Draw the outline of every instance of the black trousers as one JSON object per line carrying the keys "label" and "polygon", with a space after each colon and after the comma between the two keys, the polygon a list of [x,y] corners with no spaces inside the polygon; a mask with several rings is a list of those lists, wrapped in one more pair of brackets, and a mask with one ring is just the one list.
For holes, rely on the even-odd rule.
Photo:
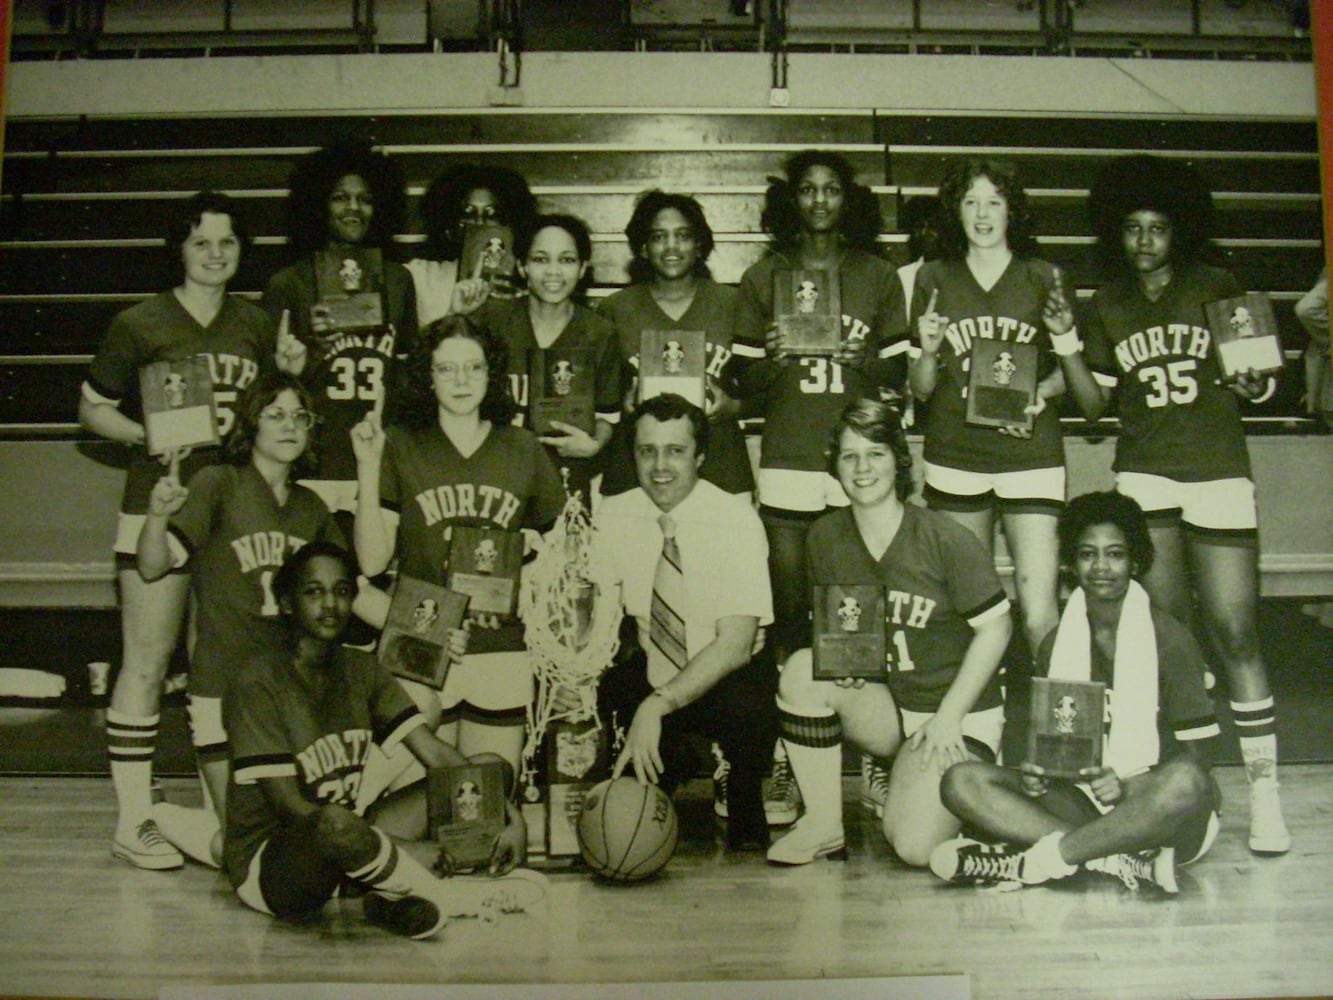
{"label": "black trousers", "polygon": [[[744,666],[727,675],[698,700],[663,717],[660,750],[664,768],[659,784],[668,793],[698,773],[698,759],[685,736],[696,733],[718,742],[731,767],[727,791],[728,843],[767,842],[767,829],[762,800],[761,782],[771,766],[773,747],[779,731],[775,695],[777,670],[771,657],[763,651]],[[606,672],[599,685],[598,699],[601,718],[612,730],[628,730],[639,704],[653,692],[647,678],[646,657],[636,644],[629,656]]]}

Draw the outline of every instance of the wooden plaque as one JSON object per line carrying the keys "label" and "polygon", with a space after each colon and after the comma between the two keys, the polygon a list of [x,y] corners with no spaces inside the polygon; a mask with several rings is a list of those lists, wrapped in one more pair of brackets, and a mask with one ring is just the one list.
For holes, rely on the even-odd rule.
{"label": "wooden plaque", "polygon": [[139,376],[147,451],[154,455],[163,455],[180,448],[215,446],[220,443],[211,373],[207,358],[201,354],[190,358],[155,362],[141,368]]}
{"label": "wooden plaque", "polygon": [[448,647],[450,631],[461,627],[469,605],[468,596],[422,580],[400,576],[395,587],[387,619],[378,644],[378,658],[383,666],[397,676],[423,683],[438,690],[443,688],[450,666]]}
{"label": "wooden plaque", "polygon": [[977,426],[1033,428],[1034,416],[1023,411],[1036,402],[1039,353],[1035,344],[976,338],[971,345],[966,414],[966,423]]}
{"label": "wooden plaque", "polygon": [[520,532],[455,525],[451,529],[447,581],[450,589],[470,598],[468,613],[486,613],[495,615],[504,620],[512,620],[516,614],[524,544]]}
{"label": "wooden plaque", "polygon": [[550,425],[552,420],[561,421],[593,434],[595,419],[594,388],[595,383],[592,353],[585,349],[552,349],[532,349],[529,353],[529,385],[531,429],[540,436],[560,433]]}
{"label": "wooden plaque", "polygon": [[551,722],[544,738],[547,760],[546,844],[548,857],[568,857],[580,854],[577,832],[577,823],[586,794],[599,782],[609,776],[609,743],[596,718],[584,722],[556,721]]}
{"label": "wooden plaque", "polygon": [[324,250],[315,252],[316,288],[316,302],[311,308],[312,320],[322,320],[325,325],[335,331],[348,331],[378,328],[384,324],[383,299],[384,280],[382,255],[378,248],[349,247],[338,250]]}
{"label": "wooden plaque", "polygon": [[1045,678],[1032,678],[1030,726],[1028,741],[1028,762],[1041,766],[1050,777],[1077,779],[1081,769],[1100,766],[1102,758],[1106,696],[1104,683]]}
{"label": "wooden plaque", "polygon": [[812,648],[814,678],[821,680],[856,678],[884,680],[886,672],[886,600],[884,587],[880,585],[815,584],[813,598],[814,620]]}
{"label": "wooden plaque", "polygon": [[1204,307],[1223,380],[1234,381],[1240,373],[1252,370],[1260,374],[1270,374],[1283,369],[1282,345],[1278,336],[1276,319],[1268,296],[1260,292],[1249,292],[1242,296],[1208,302]]}
{"label": "wooden plaque", "polygon": [[506,801],[503,762],[496,760],[441,768],[427,768],[427,832],[455,866],[467,869],[488,865],[495,839],[506,827]]}
{"label": "wooden plaque", "polygon": [[781,341],[790,353],[800,355],[834,355],[842,342],[842,331],[839,276],[837,271],[818,269],[775,270],[773,277],[774,315]]}
{"label": "wooden plaque", "polygon": [[673,393],[704,409],[706,397],[706,334],[703,330],[693,331],[646,329],[640,334],[638,396],[640,402],[661,394]]}
{"label": "wooden plaque", "polygon": [[516,263],[513,251],[513,232],[507,225],[487,224],[466,224],[458,271],[459,279],[478,277],[492,284],[498,279],[502,278],[512,282],[516,272]]}

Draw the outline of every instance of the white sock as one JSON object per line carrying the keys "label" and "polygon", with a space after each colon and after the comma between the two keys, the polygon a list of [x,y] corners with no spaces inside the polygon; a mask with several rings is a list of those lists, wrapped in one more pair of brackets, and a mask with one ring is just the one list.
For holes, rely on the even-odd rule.
{"label": "white sock", "polygon": [[211,809],[191,808],[165,802],[154,804],[150,814],[164,837],[185,854],[194,860],[213,868],[220,868],[222,839],[220,826],[216,815]]}
{"label": "white sock", "polygon": [[1043,837],[1025,851],[1021,879],[1025,883],[1033,884],[1070,877],[1077,871],[1077,867],[1066,862],[1061,854],[1060,845],[1065,833],[1056,831]]}

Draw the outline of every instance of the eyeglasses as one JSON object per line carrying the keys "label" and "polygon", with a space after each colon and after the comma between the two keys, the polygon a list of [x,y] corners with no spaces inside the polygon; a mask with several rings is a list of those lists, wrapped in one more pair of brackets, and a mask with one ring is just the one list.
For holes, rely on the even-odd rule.
{"label": "eyeglasses", "polygon": [[464,207],[462,214],[463,220],[471,223],[492,221],[498,217],[498,212],[494,205],[481,206],[470,204]]}
{"label": "eyeglasses", "polygon": [[284,424],[290,419],[296,427],[305,430],[311,429],[315,422],[315,415],[308,410],[302,409],[290,411],[277,407],[270,407],[260,411],[259,420],[277,424]]}
{"label": "eyeglasses", "polygon": [[456,378],[460,373],[469,381],[485,377],[488,372],[488,366],[485,361],[473,360],[460,364],[453,362],[447,362],[436,364],[432,364],[431,369],[435,375],[448,379]]}

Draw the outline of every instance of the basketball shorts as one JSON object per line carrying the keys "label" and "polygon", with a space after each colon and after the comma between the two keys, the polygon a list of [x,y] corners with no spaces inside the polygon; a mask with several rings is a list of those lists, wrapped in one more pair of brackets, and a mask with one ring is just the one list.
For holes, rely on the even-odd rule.
{"label": "basketball shorts", "polygon": [[849,502],[839,482],[827,472],[770,468],[760,468],[758,472],[757,490],[759,502],[764,506],[788,511],[821,512],[828,507],[846,507]]}
{"label": "basketball shorts", "polygon": [[1066,473],[1062,466],[1048,468],[994,473],[972,472],[924,462],[924,475],[929,506],[933,509],[965,513],[985,510],[996,500],[1002,509],[1014,513],[1057,513],[1064,503],[1066,486]]}
{"label": "basketball shorts", "polygon": [[1119,472],[1116,477],[1117,490],[1136,500],[1148,516],[1151,522],[1178,515],[1185,524],[1206,531],[1229,532],[1252,532],[1257,530],[1257,513],[1254,483],[1248,478],[1235,478],[1198,482],[1182,482],[1156,475],[1132,472]]}
{"label": "basketball shorts", "polygon": [[[1003,706],[970,712],[964,717],[962,727],[964,740],[975,755],[988,762],[994,762],[998,757],[1004,721]],[[904,741],[912,736],[934,713],[912,711],[900,708],[900,716]],[[981,750],[989,751],[989,756]]]}

